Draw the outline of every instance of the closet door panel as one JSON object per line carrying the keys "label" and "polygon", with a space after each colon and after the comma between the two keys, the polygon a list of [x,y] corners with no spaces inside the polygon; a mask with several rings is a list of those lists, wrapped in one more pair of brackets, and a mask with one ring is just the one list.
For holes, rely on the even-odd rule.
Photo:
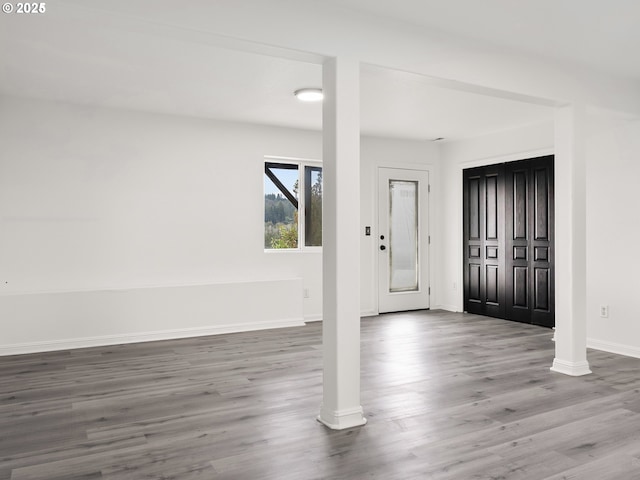
{"label": "closet door panel", "polygon": [[484,292],[484,283],[482,279],[482,274],[484,266],[483,257],[483,232],[484,216],[481,198],[484,194],[483,178],[480,171],[475,170],[465,170],[463,177],[463,212],[464,258],[464,310],[470,313],[486,314],[483,300]]}
{"label": "closet door panel", "polygon": [[534,231],[531,243],[532,256],[531,263],[532,300],[531,323],[551,327],[555,326],[555,289],[554,256],[555,252],[554,243],[554,197],[553,156],[531,160],[533,215],[532,226]]}
{"label": "closet door panel", "polygon": [[530,323],[531,317],[530,252],[529,252],[531,232],[531,179],[529,162],[519,162],[507,163],[505,168],[506,220],[506,247],[507,251],[506,266],[506,297],[505,314],[507,319]]}
{"label": "closet door panel", "polygon": [[554,326],[554,272],[553,155],[527,160],[465,170],[463,176],[464,264],[464,307],[466,311],[502,318],[548,326]]}
{"label": "closet door panel", "polygon": [[505,286],[504,281],[504,169],[503,165],[465,170],[463,176],[463,198],[464,272],[464,311],[492,316],[504,317]]}

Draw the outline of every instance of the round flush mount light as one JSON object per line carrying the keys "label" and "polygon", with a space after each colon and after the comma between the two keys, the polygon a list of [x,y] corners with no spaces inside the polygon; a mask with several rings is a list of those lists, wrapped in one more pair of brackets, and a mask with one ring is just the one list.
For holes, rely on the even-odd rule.
{"label": "round flush mount light", "polygon": [[321,88],[303,88],[295,91],[294,94],[298,100],[306,102],[317,102],[323,100],[323,93]]}

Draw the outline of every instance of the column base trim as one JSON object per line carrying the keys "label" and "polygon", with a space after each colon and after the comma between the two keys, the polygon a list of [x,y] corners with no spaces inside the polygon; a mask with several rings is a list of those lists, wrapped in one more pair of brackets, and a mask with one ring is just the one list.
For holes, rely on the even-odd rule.
{"label": "column base trim", "polygon": [[590,369],[587,361],[575,362],[571,362],[562,360],[555,358],[552,367],[549,369],[554,372],[563,374],[571,376],[581,376],[586,375],[592,373]]}
{"label": "column base trim", "polygon": [[317,417],[317,421],[318,421],[327,427],[334,430],[339,430],[362,426],[366,424],[367,420],[364,416],[362,407],[338,411],[332,410],[327,410],[323,407],[321,407],[320,413]]}

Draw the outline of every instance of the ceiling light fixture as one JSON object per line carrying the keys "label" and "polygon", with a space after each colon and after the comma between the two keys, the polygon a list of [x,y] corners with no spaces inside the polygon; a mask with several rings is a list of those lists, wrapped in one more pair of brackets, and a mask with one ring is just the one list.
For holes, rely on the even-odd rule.
{"label": "ceiling light fixture", "polygon": [[303,88],[295,91],[294,94],[298,100],[306,102],[317,102],[323,100],[323,93],[321,88]]}

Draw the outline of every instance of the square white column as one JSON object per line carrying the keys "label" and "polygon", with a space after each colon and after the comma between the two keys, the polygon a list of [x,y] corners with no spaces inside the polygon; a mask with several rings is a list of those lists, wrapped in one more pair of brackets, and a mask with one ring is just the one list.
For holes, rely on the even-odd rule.
{"label": "square white column", "polygon": [[557,372],[573,376],[578,376],[591,373],[586,356],[587,323],[586,310],[586,146],[585,128],[586,118],[585,108],[579,104],[556,108],[555,119],[555,217],[556,249],[555,260],[556,282],[555,294],[556,304],[555,357],[551,370]]}
{"label": "square white column", "polygon": [[360,154],[359,63],[356,59],[335,58],[326,61],[323,67],[323,284],[323,400],[318,420],[332,429],[343,429],[366,424],[360,401],[360,187]]}

